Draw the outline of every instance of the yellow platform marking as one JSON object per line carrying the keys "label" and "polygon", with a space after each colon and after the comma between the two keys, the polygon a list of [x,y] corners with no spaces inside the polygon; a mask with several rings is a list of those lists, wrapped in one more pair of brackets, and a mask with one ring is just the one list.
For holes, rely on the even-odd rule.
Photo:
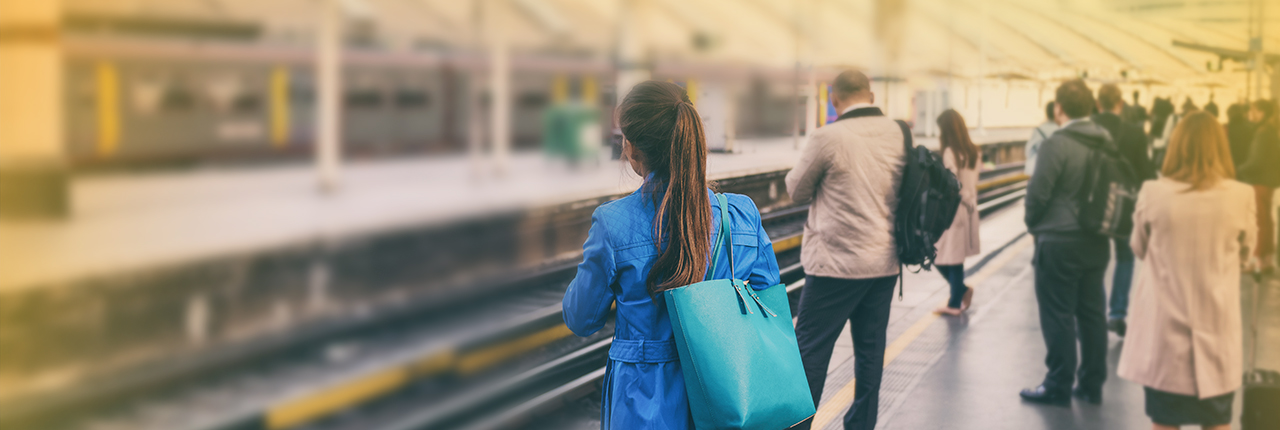
{"label": "yellow platform marking", "polygon": [[272,71],[270,89],[270,120],[271,142],[272,146],[278,149],[286,146],[290,139],[289,70],[283,66],[278,66]]}
{"label": "yellow platform marking", "polygon": [[99,62],[96,67],[97,100],[96,107],[98,131],[96,146],[97,154],[104,157],[113,155],[118,151],[120,128],[119,103],[119,80],[117,71],[113,63],[105,62]]}
{"label": "yellow platform marking", "polygon": [[802,242],[802,235],[796,235],[788,238],[773,242],[773,248],[776,254],[791,250],[800,246]]}
{"label": "yellow platform marking", "polygon": [[1020,173],[988,181],[977,185],[977,188],[979,192],[997,188],[1015,183],[1029,179],[1029,177],[1025,174]]}
{"label": "yellow platform marking", "polygon": [[466,354],[459,359],[457,369],[460,374],[467,375],[489,367],[506,359],[569,336],[573,334],[563,323],[556,326],[513,341],[507,342]]}
{"label": "yellow platform marking", "polygon": [[397,367],[392,369],[382,371],[309,395],[293,400],[271,410],[266,417],[266,426],[270,429],[283,429],[301,424],[402,387],[411,379],[406,368]]}
{"label": "yellow platform marking", "polygon": [[[855,396],[856,379],[852,379],[826,402],[821,405],[816,414],[811,428],[821,430],[848,406],[852,403]],[[884,364],[885,368],[891,363],[940,316],[932,311],[924,315],[890,344],[886,347]],[[1018,243],[1003,251],[1001,255],[977,273],[965,280],[974,285],[978,285],[1008,264],[1015,257],[1028,247],[1033,242],[1029,236],[1021,239]]]}

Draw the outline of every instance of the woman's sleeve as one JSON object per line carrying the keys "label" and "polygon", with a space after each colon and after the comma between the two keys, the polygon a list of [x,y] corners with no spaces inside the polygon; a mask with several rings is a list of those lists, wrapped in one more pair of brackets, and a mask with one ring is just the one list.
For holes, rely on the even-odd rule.
{"label": "woman's sleeve", "polygon": [[1130,247],[1136,257],[1145,260],[1150,233],[1150,225],[1146,218],[1148,209],[1146,203],[1150,200],[1149,191],[1152,187],[1144,185],[1141,189],[1135,205],[1135,210],[1133,216],[1134,222],[1130,240]]}
{"label": "woman's sleeve", "polygon": [[564,322],[571,331],[580,336],[589,336],[602,328],[607,318],[614,295],[610,287],[614,281],[616,270],[613,250],[599,210],[593,216],[587,239],[583,248],[583,261],[579,264],[576,275],[566,290],[562,303]]}
{"label": "woman's sleeve", "polygon": [[758,253],[756,261],[748,280],[753,289],[762,290],[780,284],[780,277],[778,265],[771,241],[763,227],[758,210],[752,201],[752,210],[755,215],[755,221]]}

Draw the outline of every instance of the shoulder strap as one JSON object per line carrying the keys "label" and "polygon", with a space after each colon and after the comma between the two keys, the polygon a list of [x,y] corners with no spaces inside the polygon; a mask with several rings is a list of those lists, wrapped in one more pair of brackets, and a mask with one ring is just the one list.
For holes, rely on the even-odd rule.
{"label": "shoulder strap", "polygon": [[714,276],[721,249],[725,247],[725,242],[728,241],[728,254],[731,271],[731,279],[736,276],[736,270],[734,266],[731,232],[728,211],[728,201],[726,195],[719,193],[715,193],[720,209],[720,224],[715,242],[713,254],[711,258],[711,264],[703,280],[711,280]]}
{"label": "shoulder strap", "polygon": [[1042,128],[1038,127],[1035,129],[1036,133],[1040,135],[1042,139],[1043,140],[1048,138],[1048,137],[1044,132]]}
{"label": "shoulder strap", "polygon": [[894,120],[899,126],[902,131],[903,135],[904,148],[905,148],[907,152],[910,152],[913,146],[913,137],[911,133],[910,129],[906,122],[902,120]]}

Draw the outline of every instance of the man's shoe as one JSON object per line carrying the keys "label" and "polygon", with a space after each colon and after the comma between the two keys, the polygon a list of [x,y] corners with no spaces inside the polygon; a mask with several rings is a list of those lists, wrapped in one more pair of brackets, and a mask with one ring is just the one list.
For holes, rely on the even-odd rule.
{"label": "man's shoe", "polygon": [[1102,395],[1101,390],[1094,391],[1092,390],[1086,390],[1080,387],[1075,387],[1072,392],[1072,396],[1080,400],[1091,404],[1098,405],[1102,403]]}
{"label": "man's shoe", "polygon": [[1068,394],[1064,392],[1052,392],[1041,385],[1034,388],[1023,389],[1020,394],[1023,400],[1031,402],[1059,406],[1070,406],[1070,398]]}
{"label": "man's shoe", "polygon": [[1127,325],[1124,318],[1113,318],[1108,320],[1107,326],[1109,331],[1116,333],[1120,337],[1125,337],[1127,329]]}

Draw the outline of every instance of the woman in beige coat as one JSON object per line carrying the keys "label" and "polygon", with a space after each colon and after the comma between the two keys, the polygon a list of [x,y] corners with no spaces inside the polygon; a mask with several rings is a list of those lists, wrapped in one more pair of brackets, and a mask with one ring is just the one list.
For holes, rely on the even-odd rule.
{"label": "woman in beige coat", "polygon": [[1146,182],[1139,194],[1131,245],[1136,256],[1143,261],[1131,302],[1129,326],[1118,369],[1118,376],[1145,385],[1146,411],[1157,429],[1176,429],[1183,425],[1200,425],[1207,429],[1228,430],[1234,391],[1241,385],[1243,354],[1239,290],[1242,258],[1255,234],[1253,189],[1236,181],[1225,134],[1215,118],[1204,112],[1187,116],[1172,133],[1160,179]]}
{"label": "woman in beige coat", "polygon": [[977,183],[979,179],[978,168],[982,164],[981,153],[971,140],[963,117],[956,110],[947,109],[936,119],[941,133],[940,140],[944,165],[958,178],[961,186],[961,203],[950,228],[944,233],[936,244],[937,254],[934,263],[940,273],[950,284],[951,294],[947,305],[936,310],[940,314],[957,316],[967,310],[972,300],[973,289],[964,284],[964,258],[979,254],[979,216],[977,210]]}

